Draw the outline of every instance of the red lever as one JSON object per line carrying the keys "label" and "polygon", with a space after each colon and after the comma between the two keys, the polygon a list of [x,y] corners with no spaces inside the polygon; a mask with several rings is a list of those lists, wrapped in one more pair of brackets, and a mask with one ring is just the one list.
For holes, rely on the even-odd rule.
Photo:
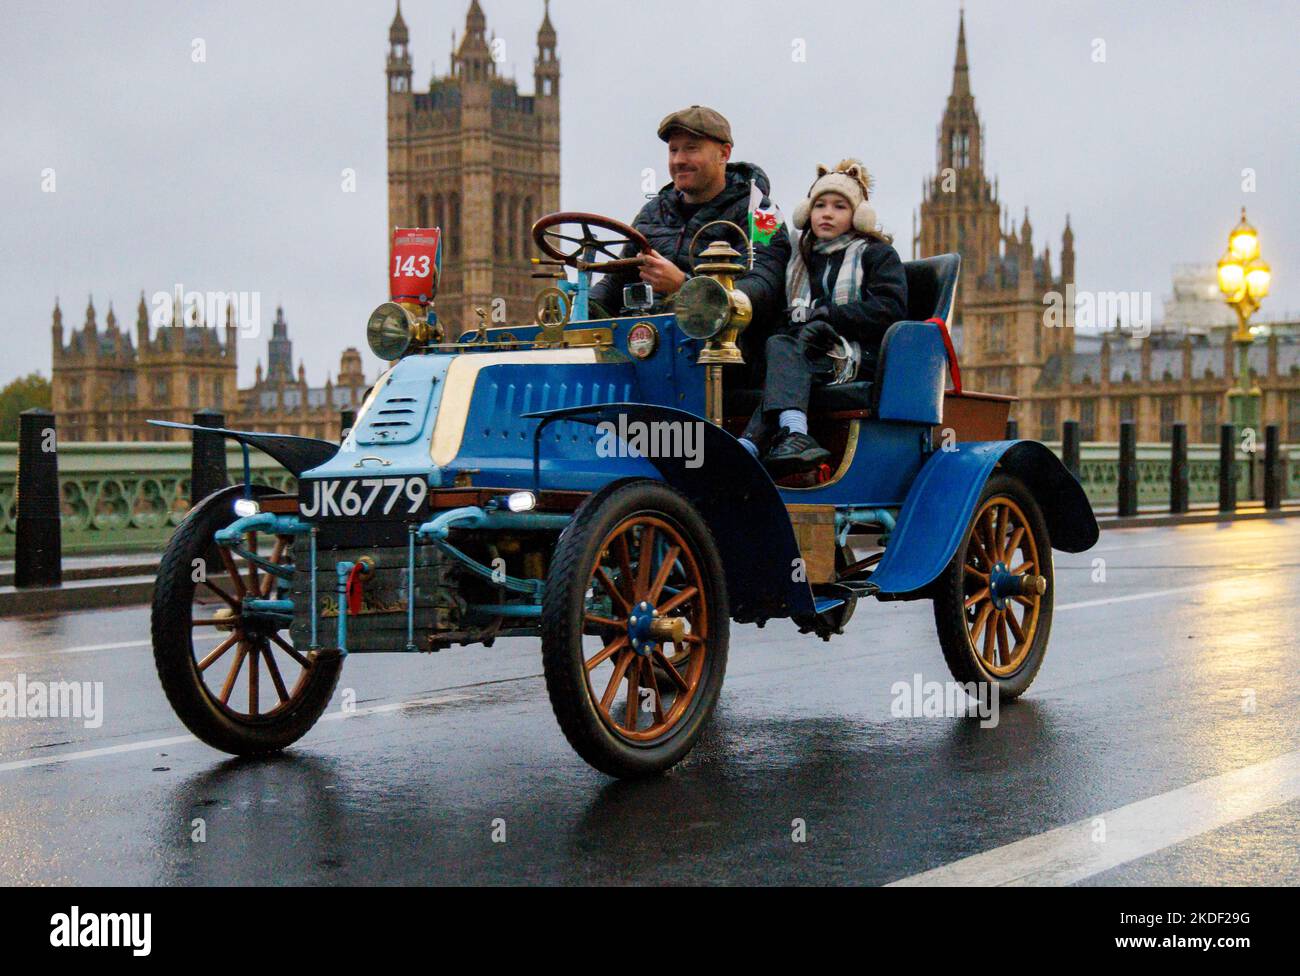
{"label": "red lever", "polygon": [[949,391],[958,394],[962,394],[962,385],[959,366],[953,343],[945,321],[935,316],[926,320],[927,324],[934,324],[939,327],[944,341],[946,356],[954,387]]}
{"label": "red lever", "polygon": [[345,590],[347,605],[347,611],[349,615],[358,615],[362,609],[364,595],[362,577],[365,568],[364,564],[358,562],[349,570],[345,585]]}

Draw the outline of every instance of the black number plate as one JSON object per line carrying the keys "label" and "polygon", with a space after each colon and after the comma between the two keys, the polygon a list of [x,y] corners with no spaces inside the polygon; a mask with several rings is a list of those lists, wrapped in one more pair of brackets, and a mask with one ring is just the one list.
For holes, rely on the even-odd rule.
{"label": "black number plate", "polygon": [[349,519],[368,520],[380,519],[407,520],[425,515],[428,508],[428,486],[424,476],[399,476],[395,477],[380,477],[304,480],[300,482],[300,515],[315,520]]}

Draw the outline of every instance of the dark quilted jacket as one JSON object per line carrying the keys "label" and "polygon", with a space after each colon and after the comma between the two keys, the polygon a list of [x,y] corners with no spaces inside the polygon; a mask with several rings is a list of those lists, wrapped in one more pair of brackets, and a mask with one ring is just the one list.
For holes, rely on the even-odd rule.
{"label": "dark quilted jacket", "polygon": [[[687,252],[695,232],[714,219],[730,220],[748,233],[748,207],[751,178],[764,194],[763,207],[771,207],[769,180],[761,168],[746,162],[727,163],[727,182],[723,191],[688,218],[682,209],[682,197],[670,183],[643,206],[631,224],[647,237],[654,248],[689,275],[693,273],[693,265]],[[767,244],[756,244],[754,269],[736,279],[736,287],[745,292],[754,307],[755,325],[771,323],[785,307],[784,286],[785,271],[792,249],[784,224]],[[622,307],[622,288],[640,280],[637,271],[607,274],[592,288],[591,299],[613,314]],[[744,250],[734,232],[720,224],[703,233],[696,245],[697,254],[713,240],[724,239],[738,250]],[[635,248],[627,247],[624,256],[636,256]]]}

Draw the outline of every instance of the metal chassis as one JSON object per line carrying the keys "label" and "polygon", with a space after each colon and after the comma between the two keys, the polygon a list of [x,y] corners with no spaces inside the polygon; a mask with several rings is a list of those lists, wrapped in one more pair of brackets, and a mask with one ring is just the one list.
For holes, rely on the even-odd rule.
{"label": "metal chassis", "polygon": [[[504,617],[531,620],[540,619],[544,581],[498,574],[447,541],[452,528],[525,531],[561,531],[571,520],[570,514],[504,511],[490,503],[486,506],[468,506],[443,511],[421,524],[411,523],[408,528],[407,559],[407,652],[417,652],[414,630],[415,551],[417,539],[427,540],[475,574],[507,590],[525,596],[526,600],[499,605],[469,605],[469,610],[473,616]],[[282,583],[291,580],[296,569],[292,565],[274,564],[240,545],[243,534],[260,530],[275,535],[308,536],[309,556],[311,650],[321,649],[317,593],[317,527],[295,516],[263,512],[240,518],[215,534],[215,542],[265,570]],[[295,603],[290,599],[244,599],[243,612],[247,616],[284,624],[292,622]],[[356,563],[344,560],[336,565],[339,611],[337,627],[337,648],[341,656],[348,655],[346,582]]]}

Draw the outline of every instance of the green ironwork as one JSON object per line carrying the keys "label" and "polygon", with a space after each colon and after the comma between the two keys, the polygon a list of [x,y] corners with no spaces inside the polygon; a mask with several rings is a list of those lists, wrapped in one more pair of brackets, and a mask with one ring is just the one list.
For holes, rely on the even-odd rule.
{"label": "green ironwork", "polygon": [[[1094,507],[1102,512],[1115,509],[1118,499],[1118,444],[1114,442],[1083,443],[1080,450],[1080,482]],[[1170,494],[1170,448],[1167,443],[1138,444],[1138,507],[1168,506]],[[1188,446],[1188,496],[1190,504],[1215,504],[1218,498],[1219,457],[1217,445],[1200,444]],[[1252,455],[1238,450],[1235,464],[1238,504],[1262,499],[1263,446],[1261,442],[1253,460],[1256,471],[1252,487]],[[1282,459],[1286,469],[1283,496],[1288,499],[1300,499],[1300,445],[1282,449]],[[1061,442],[1047,442],[1047,446],[1060,456]]]}
{"label": "green ironwork", "polygon": [[[62,502],[62,550],[66,554],[160,550],[190,508],[190,445],[186,443],[106,443],[85,442],[61,444],[58,448],[60,493]],[[10,557],[14,554],[17,446],[15,442],[0,442],[0,557]],[[252,461],[252,481],[284,491],[296,491],[296,479],[271,459],[255,452]],[[242,470],[241,450],[233,443],[227,450],[227,467],[233,473]]]}
{"label": "green ironwork", "polygon": [[[189,509],[190,444],[182,443],[72,443],[59,446],[59,467],[64,554],[160,550]],[[1090,500],[1101,512],[1113,509],[1117,503],[1118,447],[1116,443],[1087,443],[1081,447],[1080,480]],[[1139,506],[1164,506],[1169,500],[1169,445],[1141,443],[1138,447]],[[17,444],[0,441],[0,559],[14,556]],[[1193,504],[1213,504],[1217,499],[1218,445],[1190,445],[1188,449],[1189,500]],[[269,458],[254,451],[252,461],[253,481],[284,491],[296,491],[295,478]],[[1251,456],[1239,451],[1237,462],[1238,499],[1243,502],[1260,498],[1263,462],[1262,445],[1254,456],[1255,486],[1251,485]],[[1283,448],[1283,497],[1300,500],[1300,445]],[[228,471],[238,472],[243,465],[238,446],[230,445],[227,455]],[[1046,445],[1060,455],[1060,442]]]}

